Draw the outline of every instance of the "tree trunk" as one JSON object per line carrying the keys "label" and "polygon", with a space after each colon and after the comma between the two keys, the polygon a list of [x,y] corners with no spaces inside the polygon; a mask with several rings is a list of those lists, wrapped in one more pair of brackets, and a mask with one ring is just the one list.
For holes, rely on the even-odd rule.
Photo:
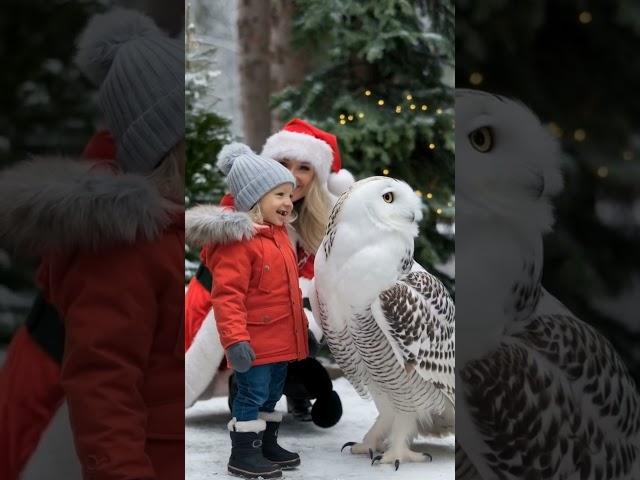
{"label": "tree trunk", "polygon": [[[310,54],[293,44],[292,33],[293,19],[295,11],[294,0],[272,0],[271,23],[271,93],[276,93],[288,86],[296,86],[301,84],[311,67]],[[272,117],[272,123],[279,126],[278,112],[274,111]]]}
{"label": "tree trunk", "polygon": [[269,50],[270,28],[270,0],[240,0],[238,6],[238,57],[241,97],[241,108],[243,119],[243,127],[246,143],[255,150],[259,151],[270,133],[270,79]]}

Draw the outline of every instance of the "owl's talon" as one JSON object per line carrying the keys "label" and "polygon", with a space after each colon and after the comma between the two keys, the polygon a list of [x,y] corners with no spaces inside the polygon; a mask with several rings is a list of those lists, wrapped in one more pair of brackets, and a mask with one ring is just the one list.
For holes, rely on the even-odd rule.
{"label": "owl's talon", "polygon": [[369,449],[369,453],[370,459],[373,459],[373,451],[370,447]]}
{"label": "owl's talon", "polygon": [[429,458],[430,462],[434,461],[433,460],[432,456],[428,453],[427,452],[423,452],[423,455]]}
{"label": "owl's talon", "polygon": [[345,447],[350,446],[356,445],[357,442],[346,442],[343,446],[342,445],[341,452],[343,451]]}
{"label": "owl's talon", "polygon": [[397,458],[394,463],[395,467],[395,471],[397,471],[399,467],[400,463],[400,462]]}
{"label": "owl's talon", "polygon": [[372,464],[373,466],[375,462],[380,460],[382,459],[382,455],[378,455],[372,458],[371,466]]}

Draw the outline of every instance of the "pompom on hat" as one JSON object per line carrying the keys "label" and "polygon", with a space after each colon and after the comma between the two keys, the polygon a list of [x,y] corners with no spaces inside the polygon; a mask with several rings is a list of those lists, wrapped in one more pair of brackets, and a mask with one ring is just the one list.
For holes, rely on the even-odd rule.
{"label": "pompom on hat", "polygon": [[348,189],[355,181],[353,175],[347,170],[341,168],[341,157],[336,136],[318,128],[303,120],[296,118],[287,123],[282,129],[268,138],[260,154],[280,161],[286,159],[307,162],[313,167],[321,183],[326,184],[329,191],[335,195],[339,195]]}
{"label": "pompom on hat", "polygon": [[184,46],[182,41],[170,38],[160,30],[150,18],[136,11],[116,7],[111,11],[93,16],[79,37],[77,44],[76,62],[81,71],[99,87],[98,100],[109,130],[115,139],[118,163],[126,172],[147,173],[153,170],[165,156],[185,136],[184,107]]}
{"label": "pompom on hat", "polygon": [[232,143],[223,147],[217,156],[217,166],[226,177],[229,188],[235,202],[235,208],[240,211],[248,211],[268,192],[279,185],[290,182],[295,188],[296,182],[294,176],[288,169],[274,160],[255,154],[247,145],[240,143]]}

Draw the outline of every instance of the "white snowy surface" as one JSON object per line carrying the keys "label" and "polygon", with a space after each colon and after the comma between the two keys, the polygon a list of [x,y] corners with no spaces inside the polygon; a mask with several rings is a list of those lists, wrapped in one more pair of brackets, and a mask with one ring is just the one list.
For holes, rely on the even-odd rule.
{"label": "white snowy surface", "polygon": [[[414,449],[430,453],[433,458],[433,462],[401,464],[397,472],[388,464],[371,466],[371,461],[368,456],[351,454],[346,447],[341,454],[340,447],[347,441],[360,441],[378,416],[373,402],[361,399],[345,378],[334,380],[334,388],[339,394],[343,404],[344,413],[339,423],[330,429],[322,429],[310,423],[299,422],[286,415],[280,430],[279,438],[281,446],[300,453],[302,464],[298,469],[283,472],[283,478],[293,480],[365,480],[451,480],[455,478],[454,454],[454,436],[441,439],[421,439]],[[198,403],[185,413],[185,453],[186,457],[185,480],[226,479],[238,478],[226,474],[226,467],[230,451],[230,440],[226,425],[230,418],[226,397],[220,397]],[[286,412],[286,402],[284,398],[277,405],[276,410]]]}

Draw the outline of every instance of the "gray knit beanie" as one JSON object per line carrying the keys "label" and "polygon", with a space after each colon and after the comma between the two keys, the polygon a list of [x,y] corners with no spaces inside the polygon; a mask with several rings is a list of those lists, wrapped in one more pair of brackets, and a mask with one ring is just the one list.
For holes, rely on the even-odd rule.
{"label": "gray knit beanie", "polygon": [[172,148],[185,136],[184,105],[184,43],[179,39],[173,39],[164,34],[151,19],[136,11],[118,8],[109,12],[93,16],[79,38],[76,62],[80,68],[99,88],[98,99],[109,129],[116,141],[118,162],[125,171],[144,173],[152,171]]}
{"label": "gray knit beanie", "polygon": [[217,167],[226,175],[229,188],[234,200],[235,207],[239,211],[248,211],[268,192],[279,185],[290,182],[295,188],[296,182],[294,176],[289,170],[275,160],[255,154],[247,145],[239,143],[232,143],[222,148],[218,155]]}

